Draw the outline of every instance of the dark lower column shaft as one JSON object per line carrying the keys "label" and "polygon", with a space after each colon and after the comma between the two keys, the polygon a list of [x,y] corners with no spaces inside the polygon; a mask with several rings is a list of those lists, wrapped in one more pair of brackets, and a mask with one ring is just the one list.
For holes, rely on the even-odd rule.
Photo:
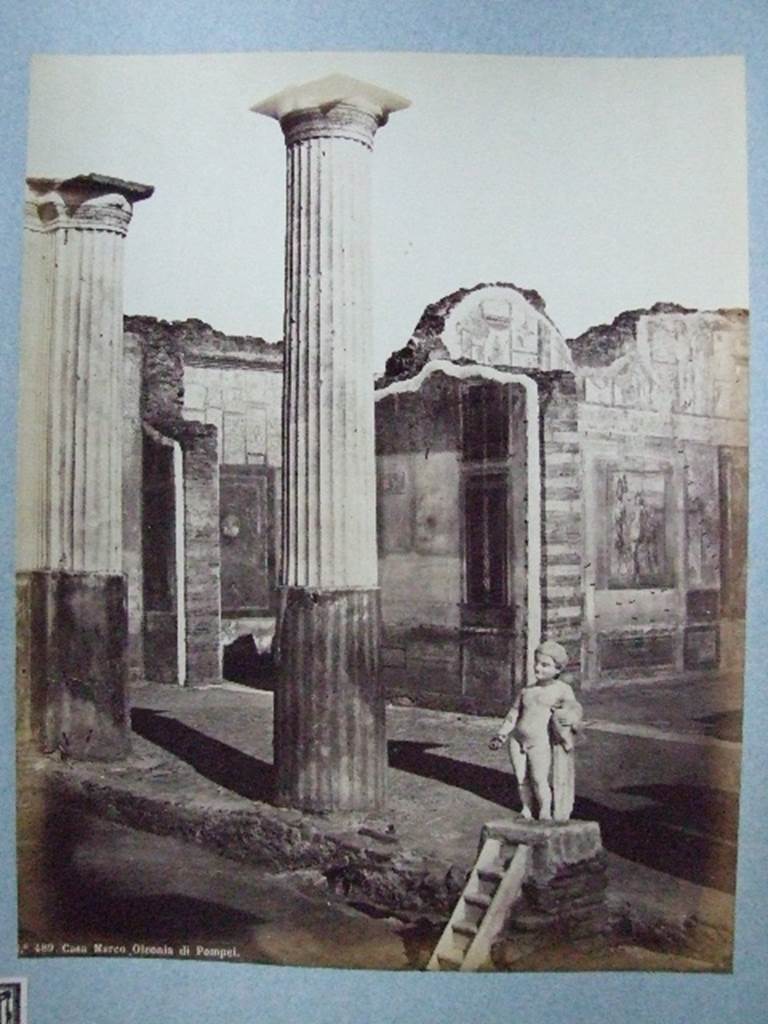
{"label": "dark lower column shaft", "polygon": [[116,760],[126,755],[129,745],[127,698],[127,632],[126,583],[125,576],[90,572],[62,572],[34,571],[17,573],[17,711],[20,745],[46,752],[60,750],[63,756],[86,760]]}
{"label": "dark lower column shaft", "polygon": [[377,589],[331,591],[291,588],[286,591],[280,630],[281,669],[275,700],[275,730],[274,737],[278,802],[307,810],[370,810],[383,807],[386,797],[386,763],[385,702],[378,671],[379,593]]}

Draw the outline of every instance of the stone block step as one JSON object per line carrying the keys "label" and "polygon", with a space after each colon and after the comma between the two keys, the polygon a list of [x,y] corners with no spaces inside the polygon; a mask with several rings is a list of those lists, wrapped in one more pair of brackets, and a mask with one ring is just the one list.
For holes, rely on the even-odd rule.
{"label": "stone block step", "polygon": [[456,923],[452,927],[454,932],[467,937],[472,938],[476,935],[478,930],[477,926],[465,921]]}
{"label": "stone block step", "polygon": [[473,893],[471,894],[465,894],[464,899],[467,904],[485,909],[491,904],[491,898],[489,895],[481,893]]}
{"label": "stone block step", "polygon": [[441,969],[449,971],[459,971],[461,966],[461,961],[449,957],[444,954],[440,954],[437,959]]}

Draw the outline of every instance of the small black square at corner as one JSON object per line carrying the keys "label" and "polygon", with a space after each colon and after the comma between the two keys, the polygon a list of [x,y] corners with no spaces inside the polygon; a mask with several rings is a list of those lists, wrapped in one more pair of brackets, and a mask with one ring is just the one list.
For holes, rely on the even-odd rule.
{"label": "small black square at corner", "polygon": [[26,1024],[24,981],[17,979],[0,979],[0,1024]]}

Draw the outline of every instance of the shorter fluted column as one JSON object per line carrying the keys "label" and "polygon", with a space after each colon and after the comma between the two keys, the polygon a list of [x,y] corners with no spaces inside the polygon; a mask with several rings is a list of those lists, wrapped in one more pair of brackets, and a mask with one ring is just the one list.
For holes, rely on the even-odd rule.
{"label": "shorter fluted column", "polygon": [[152,194],[152,188],[94,174],[65,180],[28,178],[25,224],[17,491],[17,677],[20,735],[44,750],[59,750],[68,757],[109,759],[121,756],[128,747],[126,688],[126,588],[122,558],[122,483],[123,245],[135,202]]}
{"label": "shorter fluted column", "polygon": [[274,745],[279,802],[310,810],[374,810],[384,803],[386,774],[385,701],[378,669],[379,601],[375,517],[374,399],[370,279],[370,164],[375,132],[409,102],[370,84],[335,75],[281,92],[253,108],[280,121],[287,150],[287,184],[285,286],[285,353],[283,402],[282,609],[279,628],[280,682],[276,692]]}

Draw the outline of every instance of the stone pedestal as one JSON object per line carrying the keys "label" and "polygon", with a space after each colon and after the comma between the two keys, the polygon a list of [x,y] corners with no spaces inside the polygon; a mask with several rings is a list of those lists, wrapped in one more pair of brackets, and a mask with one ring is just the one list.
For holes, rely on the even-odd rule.
{"label": "stone pedestal", "polygon": [[280,121],[287,149],[287,210],[285,280],[285,345],[283,419],[282,585],[284,592],[279,641],[281,672],[276,705],[275,756],[282,802],[312,810],[378,809],[383,803],[386,754],[384,739],[384,696],[378,680],[378,578],[376,542],[372,332],[371,327],[369,231],[370,158],[376,130],[408,102],[367,83],[336,75],[280,92],[252,109]]}
{"label": "stone pedestal", "polygon": [[530,950],[520,936],[544,936],[549,940],[591,938],[604,932],[608,929],[606,860],[598,822],[573,820],[562,824],[502,820],[484,824],[480,845],[489,837],[500,837],[508,844],[527,844],[531,852],[521,900],[511,910],[506,929],[507,941],[504,957],[507,964],[514,962],[516,942],[520,948],[519,955]]}
{"label": "stone pedestal", "polygon": [[127,748],[126,687],[126,587],[122,559],[122,252],[134,202],[150,196],[152,188],[90,174],[66,180],[29,179],[26,205],[20,382],[17,495],[17,548],[19,643],[17,683],[22,730],[36,746],[78,758],[121,757]]}

